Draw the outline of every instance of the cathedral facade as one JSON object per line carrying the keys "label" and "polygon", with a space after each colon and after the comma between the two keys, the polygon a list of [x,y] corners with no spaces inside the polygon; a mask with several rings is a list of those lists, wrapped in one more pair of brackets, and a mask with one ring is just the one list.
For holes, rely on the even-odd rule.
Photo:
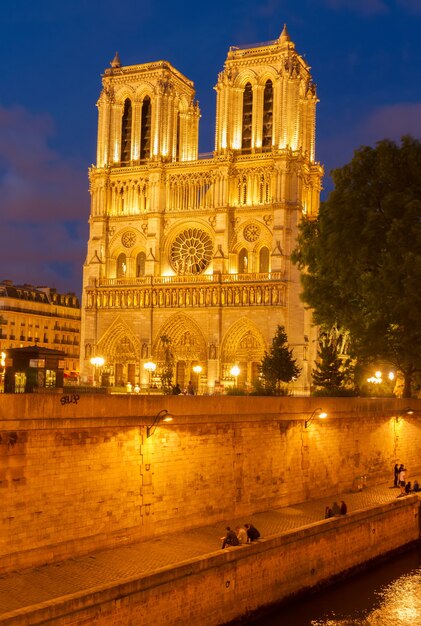
{"label": "cathedral facade", "polygon": [[174,379],[182,388],[191,379],[200,393],[236,384],[249,387],[258,374],[258,365],[270,345],[278,325],[284,326],[302,372],[293,385],[297,393],[308,393],[315,350],[311,316],[300,300],[299,272],[290,259],[301,217],[317,215],[323,168],[315,161],[315,122],[317,95],[308,66],[284,28],[278,40],[250,46],[231,47],[217,82],[215,149],[211,155],[198,155],[199,111],[193,83],[166,61],[123,67],[117,55],[104,74],[98,105],[97,163],[89,171],[91,201],[90,232],[83,278],[81,347],[81,372],[85,379],[92,375],[91,357],[102,356],[107,384],[148,386],[158,376],[170,349],[174,358]]}

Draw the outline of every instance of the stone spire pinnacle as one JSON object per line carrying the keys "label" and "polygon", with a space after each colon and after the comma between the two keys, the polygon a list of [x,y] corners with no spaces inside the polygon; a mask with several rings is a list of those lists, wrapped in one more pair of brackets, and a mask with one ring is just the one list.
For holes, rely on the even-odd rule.
{"label": "stone spire pinnacle", "polygon": [[286,24],[285,23],[281,34],[279,39],[280,41],[280,43],[289,42],[291,41],[290,35],[289,35]]}
{"label": "stone spire pinnacle", "polygon": [[119,68],[121,67],[121,63],[118,52],[117,51],[113,60],[112,60],[110,64],[113,69]]}

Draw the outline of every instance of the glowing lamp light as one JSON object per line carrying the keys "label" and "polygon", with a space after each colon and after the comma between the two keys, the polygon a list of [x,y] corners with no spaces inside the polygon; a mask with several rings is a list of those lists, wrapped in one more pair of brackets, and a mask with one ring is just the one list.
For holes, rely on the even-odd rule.
{"label": "glowing lamp light", "polygon": [[151,425],[147,427],[147,438],[149,438],[155,431],[160,421],[165,422],[169,422],[173,421],[173,416],[169,414],[169,412],[165,409],[163,409],[156,415]]}
{"label": "glowing lamp light", "polygon": [[155,363],[151,361],[149,361],[144,364],[144,368],[151,373],[156,370],[156,366],[157,367]]}
{"label": "glowing lamp light", "polygon": [[236,365],[232,367],[230,371],[231,375],[237,378],[240,373],[240,368]]}
{"label": "glowing lamp light", "polygon": [[202,367],[199,365],[194,365],[196,366],[192,366],[194,367],[192,368],[195,373],[195,374],[199,375],[201,372],[202,371]]}
{"label": "glowing lamp light", "polygon": [[374,384],[379,384],[383,382],[382,378],[382,374],[381,371],[376,371],[374,376],[367,378],[367,382]]}
{"label": "glowing lamp light", "polygon": [[316,408],[311,414],[308,420],[305,421],[305,428],[308,428],[316,416],[320,419],[324,419],[328,417],[328,413],[326,412],[321,408]]}
{"label": "glowing lamp light", "polygon": [[104,365],[105,361],[105,360],[103,357],[97,356],[96,357],[92,357],[90,361],[93,366],[97,367],[101,367]]}

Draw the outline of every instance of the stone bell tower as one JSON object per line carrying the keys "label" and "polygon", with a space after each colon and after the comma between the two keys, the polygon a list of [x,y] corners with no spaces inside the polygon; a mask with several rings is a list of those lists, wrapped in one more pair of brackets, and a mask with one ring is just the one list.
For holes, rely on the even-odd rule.
{"label": "stone bell tower", "polygon": [[[200,115],[193,84],[166,60],[124,67],[117,55],[104,73],[99,100],[97,162],[89,172],[91,199],[90,234],[83,278],[81,369],[86,380],[92,377],[91,356],[104,357],[104,382],[118,386],[131,382],[144,389],[152,383],[158,385],[169,349],[174,361],[173,381],[185,385],[189,379],[203,392],[238,384],[249,390],[258,375],[258,366],[279,325],[285,326],[289,343],[303,371],[292,387],[299,393],[308,393],[314,349],[310,316],[300,300],[299,272],[289,261],[302,215],[316,216],[318,210],[322,168],[315,160],[315,115],[317,98],[307,62],[297,53],[285,26],[279,38],[262,44],[231,47],[217,82],[215,149],[212,157],[198,154],[198,127]],[[235,365],[240,373],[231,374]]]}

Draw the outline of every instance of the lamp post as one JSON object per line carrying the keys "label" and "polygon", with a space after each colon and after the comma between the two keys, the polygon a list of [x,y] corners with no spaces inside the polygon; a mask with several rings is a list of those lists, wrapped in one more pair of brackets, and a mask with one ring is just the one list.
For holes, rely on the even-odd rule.
{"label": "lamp post", "polygon": [[328,417],[328,414],[321,408],[316,408],[311,414],[308,420],[305,421],[305,428],[308,428],[316,416],[321,419]]}
{"label": "lamp post", "polygon": [[148,390],[148,394],[150,394],[151,385],[151,381],[152,373],[153,372],[155,371],[157,366],[156,365],[154,362],[150,361],[144,363],[144,368],[148,371],[149,375],[149,381]]}
{"label": "lamp post", "polygon": [[238,383],[238,377],[240,373],[240,368],[236,365],[235,365],[231,368],[230,372],[231,374],[235,379],[235,387],[237,387]]}
{"label": "lamp post", "polygon": [[199,394],[200,389],[199,388],[200,386],[199,381],[199,377],[202,370],[202,366],[198,365],[194,365],[192,369],[195,374],[196,374],[197,380],[197,393]]}
{"label": "lamp post", "polygon": [[92,357],[90,361],[93,366],[94,370],[93,371],[93,386],[96,386],[98,381],[98,374],[99,368],[102,368],[105,362],[105,358],[98,356],[94,357]]}
{"label": "lamp post", "polygon": [[156,415],[151,425],[147,426],[147,438],[149,438],[155,431],[160,421],[167,422],[171,422],[173,419],[172,415],[169,414],[168,410],[164,409],[163,409]]}

